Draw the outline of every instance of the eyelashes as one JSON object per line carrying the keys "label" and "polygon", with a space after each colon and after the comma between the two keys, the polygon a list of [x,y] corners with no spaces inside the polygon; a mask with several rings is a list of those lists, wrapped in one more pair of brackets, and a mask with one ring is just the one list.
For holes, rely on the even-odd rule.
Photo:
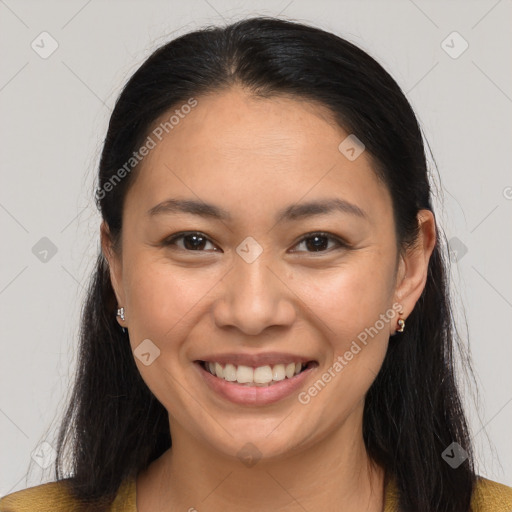
{"label": "eyelashes", "polygon": [[[205,252],[200,250],[198,251],[197,249],[206,242],[207,243],[213,244],[206,235],[200,232],[184,232],[173,235],[165,240],[164,239],[163,246],[177,246],[177,240],[185,240],[192,241],[192,245],[193,249],[188,249],[185,247],[181,247],[179,248],[189,252]],[[218,252],[218,248],[213,250]]]}
{"label": "eyelashes", "polygon": [[[338,236],[325,232],[313,232],[305,235],[295,243],[293,247],[302,246],[309,250],[293,250],[292,253],[329,253],[333,250],[340,249],[349,249],[351,245]],[[182,232],[173,235],[165,239],[161,245],[167,247],[187,252],[222,252],[203,232]],[[209,244],[213,249],[205,249]],[[334,243],[334,248],[329,246],[330,243]],[[180,247],[179,242],[184,242]]]}
{"label": "eyelashes", "polygon": [[[333,249],[328,247],[324,250],[321,249],[326,245],[318,242],[324,240],[328,241],[333,242],[337,245],[337,248],[341,248],[346,249],[350,246],[343,240],[339,237],[329,233],[321,232],[315,232],[304,235],[295,246],[305,244],[305,247],[311,247],[314,249],[311,251],[292,251],[295,252],[310,252],[314,253],[323,252],[329,252]],[[313,240],[313,244],[307,244]]]}

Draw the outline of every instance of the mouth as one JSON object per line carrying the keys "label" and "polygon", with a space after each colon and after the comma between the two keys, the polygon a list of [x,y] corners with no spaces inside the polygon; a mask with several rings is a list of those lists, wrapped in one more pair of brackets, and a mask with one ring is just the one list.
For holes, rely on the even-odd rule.
{"label": "mouth", "polygon": [[198,369],[200,376],[208,389],[216,395],[237,405],[256,406],[262,406],[274,403],[291,396],[305,386],[306,382],[315,372],[319,365],[317,361],[291,361],[269,365],[253,367],[231,363],[212,361],[196,360],[194,366]]}
{"label": "mouth", "polygon": [[254,367],[243,365],[237,365],[232,363],[222,364],[218,362],[197,360],[196,362],[206,371],[215,377],[230,382],[244,386],[265,387],[271,386],[287,379],[291,379],[308,369],[318,366],[317,361],[280,363],[272,365],[266,365]]}

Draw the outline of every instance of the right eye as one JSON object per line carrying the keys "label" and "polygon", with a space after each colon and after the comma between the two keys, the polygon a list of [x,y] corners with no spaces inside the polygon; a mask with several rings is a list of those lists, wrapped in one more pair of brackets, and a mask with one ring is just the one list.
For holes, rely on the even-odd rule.
{"label": "right eye", "polygon": [[210,240],[201,232],[182,232],[165,239],[161,244],[165,246],[174,246],[184,251],[205,252],[204,246],[209,243],[214,247],[212,251],[218,251]]}

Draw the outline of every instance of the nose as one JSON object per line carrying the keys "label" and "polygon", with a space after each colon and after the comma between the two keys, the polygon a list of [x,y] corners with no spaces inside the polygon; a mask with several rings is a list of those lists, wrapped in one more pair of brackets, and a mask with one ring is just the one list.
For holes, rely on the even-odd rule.
{"label": "nose", "polygon": [[277,271],[270,267],[269,263],[262,255],[255,261],[248,263],[241,258],[235,258],[234,266],[223,279],[220,294],[213,307],[213,313],[216,326],[220,328],[232,327],[248,335],[259,335],[268,328],[274,326],[286,327],[292,325],[296,316],[296,310],[294,306],[294,295],[285,279]]}

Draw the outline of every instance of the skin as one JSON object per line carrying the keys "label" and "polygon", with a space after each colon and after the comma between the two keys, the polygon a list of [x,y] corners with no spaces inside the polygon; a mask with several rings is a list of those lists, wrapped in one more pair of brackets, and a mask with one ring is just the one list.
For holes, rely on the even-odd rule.
{"label": "skin", "polygon": [[[420,233],[416,245],[402,254],[398,252],[390,194],[372,170],[371,157],[365,152],[351,162],[337,148],[348,134],[332,121],[327,110],[315,104],[284,97],[256,98],[243,88],[235,87],[222,92],[197,98],[198,104],[145,158],[126,197],[120,246],[112,246],[107,226],[102,224],[102,245],[111,269],[112,283],[120,306],[124,306],[126,319],[119,322],[128,329],[132,350],[148,338],[160,349],[160,355],[148,367],[134,358],[144,381],[168,411],[173,447],[137,476],[137,504],[139,512],[185,510],[212,511],[259,511],[263,510],[308,511],[338,510],[341,502],[345,511],[380,511],[383,507],[383,471],[367,457],[362,436],[364,396],[375,378],[386,354],[389,337],[397,330],[397,315],[306,405],[299,402],[296,394],[267,406],[236,405],[214,394],[204,383],[193,361],[209,353],[284,351],[307,356],[319,363],[302,390],[307,390],[367,327],[373,326],[381,315],[398,303],[407,319],[426,283],[428,261],[435,244],[435,223],[431,211],[419,211]],[[339,211],[276,223],[275,213],[291,204],[336,197],[352,203],[365,212],[365,217]],[[223,221],[185,213],[147,214],[148,210],[170,198],[202,200],[227,210],[233,219]],[[254,238],[264,251],[253,263],[247,263],[235,250],[248,235]],[[199,231],[207,238],[197,251],[188,238],[168,247],[161,242],[180,231]],[[321,238],[326,245],[318,252],[303,237],[321,230],[348,241],[350,248],[339,246],[335,239]],[[236,453],[249,442],[261,452],[261,459],[252,467],[245,466]]]}

